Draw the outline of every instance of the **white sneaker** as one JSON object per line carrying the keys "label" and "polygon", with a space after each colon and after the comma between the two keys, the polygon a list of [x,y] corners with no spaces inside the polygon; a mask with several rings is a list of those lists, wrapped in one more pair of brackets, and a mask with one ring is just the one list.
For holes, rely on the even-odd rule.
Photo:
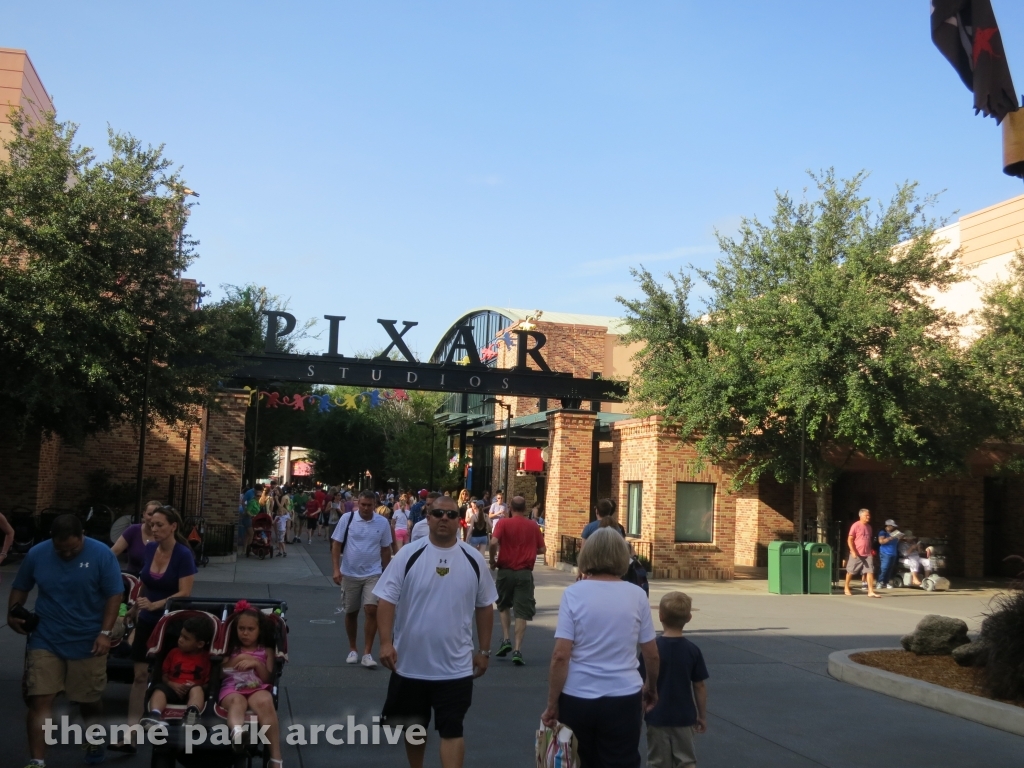
{"label": "white sneaker", "polygon": [[356,664],[359,660],[359,654],[355,651],[351,651],[347,656],[346,663],[351,664]]}
{"label": "white sneaker", "polygon": [[362,657],[361,661],[361,665],[369,669],[375,668],[377,665],[377,663],[370,654],[367,654]]}
{"label": "white sneaker", "polygon": [[892,584],[886,584],[885,588],[888,589],[892,589],[894,588]]}

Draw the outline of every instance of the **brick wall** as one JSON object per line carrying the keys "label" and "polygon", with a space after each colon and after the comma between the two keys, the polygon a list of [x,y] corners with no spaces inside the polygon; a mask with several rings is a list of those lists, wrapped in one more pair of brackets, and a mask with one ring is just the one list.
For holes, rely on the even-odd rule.
{"label": "brick wall", "polygon": [[27,437],[22,441],[11,435],[4,435],[0,441],[0,465],[3,469],[5,490],[3,506],[4,511],[14,507],[24,507],[35,513],[58,504],[57,485],[59,477],[59,462],[61,450],[61,440],[38,433]]}
{"label": "brick wall", "polygon": [[[698,472],[692,467],[696,454],[691,444],[681,441],[674,431],[666,428],[661,417],[615,422],[613,429],[613,487],[618,499],[620,523],[624,522],[627,506],[627,482],[643,482],[643,496],[640,541],[652,542],[654,578],[728,580],[734,577],[736,516],[737,499],[756,499],[756,489],[746,488],[739,493],[728,493],[729,475],[720,467],[710,465]],[[714,539],[712,543],[676,543],[675,538],[676,482],[703,482],[716,484],[714,507]]]}
{"label": "brick wall", "polygon": [[242,484],[242,472],[244,452],[244,427],[248,395],[245,391],[229,390],[218,395],[215,407],[210,409],[206,426],[205,439],[206,448],[203,487],[203,513],[207,520],[213,523],[231,523],[237,520],[239,495]]}
{"label": "brick wall", "polygon": [[[108,471],[110,482],[135,484],[138,455],[138,432],[129,425],[119,425],[112,430],[89,437],[79,446],[64,445],[58,438],[34,437],[19,445],[13,440],[0,441],[0,466],[4,467],[7,491],[2,508],[24,506],[36,513],[48,507],[78,508],[87,496],[89,474],[100,469]],[[206,486],[201,498],[204,514],[210,522],[235,522],[237,515],[237,503],[242,477],[246,394],[231,391],[218,397],[219,408],[200,414],[201,423],[192,426],[188,484],[198,487],[203,483],[203,454],[206,445]],[[156,480],[146,497],[167,502],[170,476],[175,476],[175,505],[180,504],[188,425],[170,425],[156,421],[147,433],[144,478]],[[135,506],[133,501],[117,512],[131,513]]]}
{"label": "brick wall", "polygon": [[[607,329],[603,326],[573,325],[539,321],[536,330],[546,335],[546,341],[541,354],[553,371],[571,374],[576,377],[589,378],[593,372],[603,372]],[[518,478],[514,477],[518,459],[518,449],[513,445],[509,476],[510,493],[524,495],[529,503],[536,497],[536,481],[532,478]],[[498,399],[511,406],[511,415],[513,419],[538,412],[538,399],[533,397],[506,396]],[[491,449],[494,453],[490,486],[494,491],[503,485],[502,458],[503,446],[496,446]],[[516,348],[509,349],[499,343],[496,364],[498,368],[512,368],[516,363]],[[495,406],[495,420],[503,423],[506,412],[504,408]],[[555,399],[548,402],[548,410],[560,408],[560,402]],[[530,369],[538,369],[532,359],[527,358]],[[585,497],[585,504],[589,505],[590,492],[588,487]],[[517,322],[509,330],[519,327]]]}
{"label": "brick wall", "polygon": [[[80,446],[74,447],[65,445],[61,459],[61,491],[63,496],[77,504],[88,495],[88,475],[97,470],[107,470],[112,482],[134,484],[137,474],[139,442],[137,429],[130,425],[119,425],[112,430],[89,437]],[[186,449],[187,425],[170,425],[158,420],[153,423],[147,431],[145,462],[143,476],[146,481],[156,481],[147,491],[146,497],[168,502],[169,478],[176,476],[174,504],[180,506],[181,478],[184,472],[184,460]],[[197,424],[192,430],[189,477],[191,483],[199,479],[201,444],[201,430]],[[123,513],[131,513],[135,507],[133,502],[123,509]]]}
{"label": "brick wall", "polygon": [[[737,565],[765,567],[767,563],[767,547],[773,540],[794,540],[794,508],[796,488],[793,484],[781,484],[771,477],[761,477],[756,484],[756,494],[739,496],[736,503],[735,561]],[[805,506],[805,517],[809,510]]]}
{"label": "brick wall", "polygon": [[545,541],[547,549],[545,560],[550,566],[557,562],[562,535],[578,536],[589,519],[592,441],[596,414],[584,411],[559,410],[548,414],[550,463],[546,496]]}

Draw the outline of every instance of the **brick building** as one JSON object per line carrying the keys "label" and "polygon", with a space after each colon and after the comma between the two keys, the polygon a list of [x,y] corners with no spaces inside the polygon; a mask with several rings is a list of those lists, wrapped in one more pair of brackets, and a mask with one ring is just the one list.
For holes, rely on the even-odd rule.
{"label": "brick building", "polygon": [[[201,513],[211,522],[236,523],[238,493],[241,485],[245,410],[248,400],[245,392],[225,391],[219,394],[216,407],[197,412],[193,423],[177,425],[153,424],[147,433],[145,471],[147,496],[175,504],[191,515]],[[22,510],[36,514],[49,509],[76,509],[90,496],[89,481],[102,471],[109,485],[135,485],[138,455],[138,433],[130,426],[120,426],[108,432],[89,437],[80,446],[67,445],[58,438],[42,434],[10,435],[0,427],[0,467],[3,473],[5,492],[0,511]],[[21,108],[29,121],[39,121],[43,113],[54,111],[54,105],[26,51],[0,47],[0,139],[11,137],[10,108]],[[0,147],[0,160],[7,157]],[[122,511],[131,511],[131,504]]]}
{"label": "brick building", "polygon": [[[147,432],[144,483],[147,497],[171,503],[189,515],[201,514],[211,523],[236,523],[244,448],[244,424],[248,395],[243,391],[226,390],[219,394],[214,408],[199,410],[194,424],[169,425],[155,422]],[[90,495],[90,480],[100,470],[111,485],[135,485],[138,456],[138,431],[132,427],[123,425],[85,439],[81,445],[70,445],[55,437],[38,434],[23,439],[7,434],[0,442],[0,467],[4,468],[6,492],[2,512],[22,509],[37,514],[49,509],[77,510]],[[134,504],[127,504],[114,512],[130,513]]]}
{"label": "brick building", "polygon": [[[657,418],[632,419],[625,404],[562,403],[523,397],[501,397],[491,404],[483,396],[452,393],[437,419],[450,433],[453,447],[468,457],[467,484],[476,496],[505,486],[506,441],[511,443],[508,491],[542,503],[546,516],[547,558],[552,563],[591,518],[595,499],[609,496],[618,502],[619,520],[640,553],[649,554],[656,577],[731,579],[737,566],[765,566],[769,542],[794,538],[798,488],[766,478],[732,491],[729,468],[711,465],[697,471],[695,450]],[[998,446],[990,446],[972,456],[964,476],[922,480],[910,470],[855,456],[846,459],[843,471],[826,500],[834,520],[844,531],[862,506],[872,510],[877,521],[891,517],[918,536],[948,540],[948,573],[973,578],[1013,574],[1019,569],[1002,561],[1009,555],[1024,554],[1024,480],[997,476]],[[444,361],[458,337],[457,328],[469,325],[487,364],[510,369],[517,358],[509,331],[534,328],[547,336],[542,354],[552,370],[580,377],[629,378],[633,351],[619,342],[626,326],[616,318],[482,306],[463,315],[442,338],[431,361]],[[964,315],[980,305],[980,296],[986,282],[1005,276],[1014,252],[1024,238],[1024,195],[964,216],[936,233],[946,249],[958,249],[968,280],[933,299],[946,308]],[[546,466],[542,474],[517,472],[520,451],[541,448]],[[805,521],[814,519],[815,499],[807,487],[804,501]],[[978,329],[967,323],[967,338]]]}

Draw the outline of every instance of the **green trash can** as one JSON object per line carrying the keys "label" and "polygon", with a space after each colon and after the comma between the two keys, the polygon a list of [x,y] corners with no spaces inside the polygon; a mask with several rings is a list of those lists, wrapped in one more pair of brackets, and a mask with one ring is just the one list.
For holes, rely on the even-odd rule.
{"label": "green trash can", "polygon": [[800,543],[788,541],[776,541],[770,543],[768,549],[768,584],[769,592],[775,594],[804,594],[804,571]]}
{"label": "green trash can", "polygon": [[832,549],[827,543],[804,543],[804,563],[806,570],[806,577],[805,582],[808,594],[831,594],[832,590],[833,567],[832,560]]}

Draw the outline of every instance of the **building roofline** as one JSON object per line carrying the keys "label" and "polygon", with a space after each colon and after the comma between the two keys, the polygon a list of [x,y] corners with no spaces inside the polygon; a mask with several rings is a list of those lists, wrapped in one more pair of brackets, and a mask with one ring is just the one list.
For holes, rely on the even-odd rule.
{"label": "building roofline", "polygon": [[539,314],[535,319],[539,322],[545,322],[568,325],[603,327],[610,335],[623,335],[628,329],[628,323],[623,319],[618,317],[540,310],[529,310],[485,305],[466,311],[443,333],[435,347],[430,359],[437,355],[445,341],[456,327],[464,323],[472,316],[488,312],[493,312],[503,316],[514,323],[526,320]]}

